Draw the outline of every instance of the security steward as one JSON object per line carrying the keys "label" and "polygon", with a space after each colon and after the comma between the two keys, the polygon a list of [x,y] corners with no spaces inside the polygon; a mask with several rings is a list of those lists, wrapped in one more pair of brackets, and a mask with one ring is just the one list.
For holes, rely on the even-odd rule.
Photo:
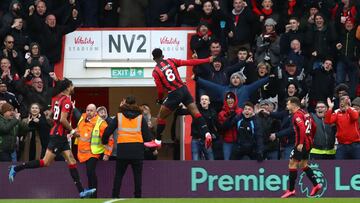
{"label": "security steward", "polygon": [[[78,151],[77,156],[80,163],[86,163],[87,174],[88,180],[88,185],[89,189],[97,188],[96,164],[102,154],[104,154],[103,159],[105,161],[109,160],[109,156],[111,155],[114,142],[112,138],[109,141],[108,145],[102,145],[101,138],[108,124],[97,114],[96,107],[94,104],[89,104],[86,109],[86,113],[83,113],[80,117],[78,121],[77,127],[80,136],[75,142],[78,146]],[[97,197],[96,191],[92,197],[95,198]],[[76,111],[75,117],[79,117],[76,114],[78,114]]]}
{"label": "security steward", "polygon": [[144,154],[144,147],[143,143],[151,140],[151,137],[146,120],[143,118],[141,109],[136,103],[135,96],[129,96],[120,103],[119,112],[114,120],[110,122],[103,135],[102,140],[103,145],[108,144],[109,137],[117,127],[118,128],[117,147],[117,152],[116,169],[112,193],[112,198],[119,198],[122,179],[128,166],[131,165],[133,171],[135,190],[134,194],[135,198],[141,198],[142,173]]}

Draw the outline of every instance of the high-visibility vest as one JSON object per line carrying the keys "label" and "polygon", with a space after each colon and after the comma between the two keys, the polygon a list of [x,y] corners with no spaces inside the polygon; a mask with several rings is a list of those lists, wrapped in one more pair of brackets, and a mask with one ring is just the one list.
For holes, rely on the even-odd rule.
{"label": "high-visibility vest", "polygon": [[103,146],[102,143],[100,136],[100,126],[104,120],[100,117],[99,117],[96,122],[96,123],[92,132],[91,141],[91,150],[93,154],[102,154],[105,150],[104,144]]}
{"label": "high-visibility vest", "polygon": [[[100,127],[102,123],[104,120],[100,117],[98,115],[98,118],[94,127],[92,130],[91,135],[91,141],[90,139],[91,147],[91,153],[96,154],[102,154],[105,150],[105,146],[103,145],[102,144],[100,136]],[[84,122],[85,116],[85,114],[83,114],[79,120],[78,123],[78,127],[83,120]]]}
{"label": "high-visibility vest", "polygon": [[126,117],[121,113],[118,113],[117,117],[118,119],[118,132],[117,143],[143,143],[143,141],[141,129],[142,119],[142,115],[137,116],[136,118],[130,119]]}

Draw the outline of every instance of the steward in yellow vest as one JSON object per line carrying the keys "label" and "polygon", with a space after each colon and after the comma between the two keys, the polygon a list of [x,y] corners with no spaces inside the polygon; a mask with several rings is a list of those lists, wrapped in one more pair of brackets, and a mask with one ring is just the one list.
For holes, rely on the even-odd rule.
{"label": "steward in yellow vest", "polygon": [[143,118],[141,110],[137,104],[134,96],[129,96],[120,103],[120,110],[115,119],[109,124],[104,133],[102,139],[102,144],[108,144],[110,136],[115,129],[118,128],[117,148],[117,158],[115,178],[113,187],[112,196],[114,198],[119,198],[120,189],[123,175],[125,174],[128,165],[132,165],[135,183],[135,197],[141,197],[141,187],[142,171],[144,155],[144,142],[150,141],[151,137],[146,120]]}
{"label": "steward in yellow vest", "polygon": [[[78,146],[78,151],[77,156],[80,163],[86,163],[88,182],[88,188],[97,188],[96,165],[98,160],[101,156],[101,154],[104,154],[103,160],[107,161],[112,152],[113,142],[114,142],[112,138],[109,141],[108,145],[102,145],[101,138],[105,130],[108,125],[96,112],[96,106],[93,104],[89,104],[86,109],[86,113],[83,113],[79,118],[77,128],[79,132],[79,136],[75,142]],[[96,197],[96,194],[92,197]]]}

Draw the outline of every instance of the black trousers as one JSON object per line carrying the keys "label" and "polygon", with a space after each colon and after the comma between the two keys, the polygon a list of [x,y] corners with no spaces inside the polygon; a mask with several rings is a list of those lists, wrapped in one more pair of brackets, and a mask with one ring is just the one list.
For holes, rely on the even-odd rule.
{"label": "black trousers", "polygon": [[[92,157],[86,161],[86,168],[87,172],[88,184],[89,189],[96,188],[97,188],[97,184],[96,167],[98,159]],[[97,196],[97,191],[93,194],[92,198],[96,198]]]}
{"label": "black trousers", "polygon": [[131,165],[133,173],[134,179],[135,190],[134,194],[135,198],[141,198],[142,175],[143,161],[144,160],[131,160],[117,159],[116,162],[116,171],[113,185],[112,198],[119,198],[120,190],[123,177],[127,169],[128,165]]}

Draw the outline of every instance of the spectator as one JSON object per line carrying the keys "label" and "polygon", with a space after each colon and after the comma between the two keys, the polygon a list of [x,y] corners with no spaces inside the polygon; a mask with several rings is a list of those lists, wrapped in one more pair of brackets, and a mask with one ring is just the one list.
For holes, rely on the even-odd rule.
{"label": "spectator", "polygon": [[336,84],[345,83],[346,75],[349,79],[349,94],[351,98],[354,98],[359,79],[358,75],[359,71],[359,67],[360,41],[356,38],[355,33],[356,35],[355,18],[347,18],[343,27],[341,27],[341,35],[339,35],[339,40],[336,45],[338,60],[336,68]]}
{"label": "spectator", "polygon": [[[146,8],[147,10],[149,4],[149,0],[124,0],[120,2],[119,25],[121,27],[145,27],[146,23]],[[136,16],[135,18],[133,17]]]}
{"label": "spectator", "polygon": [[242,63],[244,63],[244,66],[239,70],[243,72],[247,79],[246,80],[245,84],[249,84],[256,81],[257,80],[256,65],[254,62],[253,54],[246,48],[244,47],[240,47],[238,52],[237,53],[237,57],[233,62],[232,60],[231,64]]}
{"label": "spectator", "polygon": [[254,23],[254,17],[245,0],[233,0],[233,9],[231,13],[230,20],[230,31],[227,37],[229,38],[228,58],[230,62],[235,59],[238,53],[239,49],[243,47],[249,50],[251,44],[250,44],[253,40],[253,36],[254,32],[251,28]]}
{"label": "spectator", "polygon": [[[134,12],[135,12],[134,8],[130,7],[132,9],[128,9],[129,7],[126,7],[122,9],[119,6],[119,1],[107,0],[100,0],[99,3],[99,26],[102,27],[119,27],[117,26],[124,27],[118,24],[120,19],[123,23],[129,20],[129,17],[124,16],[124,13],[129,12],[127,13],[132,12],[134,16],[137,16],[135,19],[140,18]],[[120,2],[120,3],[124,3],[123,4],[131,2],[135,2],[137,1],[124,0]],[[123,16],[119,18],[119,13],[123,14]]]}
{"label": "spectator", "polygon": [[264,145],[264,159],[271,160],[276,160],[280,159],[280,148],[279,141],[278,139],[274,140],[270,140],[271,133],[272,133],[276,132],[280,130],[280,122],[277,120],[270,117],[269,114],[263,112],[265,111],[270,113],[274,111],[275,107],[275,104],[269,100],[262,100],[259,104],[259,109],[257,110],[256,119],[258,123],[260,130],[261,128],[263,133],[262,133]]}
{"label": "spectator", "polygon": [[301,97],[299,95],[299,87],[298,83],[295,82],[297,81],[289,81],[286,86],[285,88],[285,92],[282,92],[282,93],[278,95],[278,99],[279,103],[278,106],[278,110],[285,110],[286,108],[286,99],[289,97],[296,97],[300,99]]}
{"label": "spectator", "polygon": [[22,75],[24,72],[24,68],[22,55],[17,51],[19,50],[15,50],[14,45],[15,41],[13,36],[9,35],[7,35],[4,40],[4,46],[0,54],[0,57],[4,58],[4,57],[9,59],[9,60],[12,65],[12,69],[13,73],[18,73]]}
{"label": "spectator", "polygon": [[280,61],[280,39],[275,30],[275,27],[277,23],[271,18],[267,18],[269,19],[266,19],[264,24],[265,28],[263,32],[256,40],[256,46],[255,59],[256,63],[264,62],[268,62],[269,63],[274,67],[278,66]]}
{"label": "spectator", "polygon": [[46,151],[49,140],[50,126],[50,122],[46,118],[40,111],[40,105],[36,103],[32,103],[30,107],[29,114],[27,118],[23,119],[23,123],[24,122],[29,124],[29,132],[25,136],[20,139],[24,143],[24,147],[21,153],[21,161],[26,162],[30,160],[38,160],[45,155],[45,151]]}
{"label": "spectator", "polygon": [[336,10],[335,16],[332,16],[334,19],[337,30],[341,30],[344,27],[347,20],[355,20],[358,14],[358,12],[354,2],[356,1],[352,0],[342,0],[342,1],[338,3],[336,7],[335,6]]}
{"label": "spectator", "polygon": [[[20,57],[24,57],[24,53],[29,50],[30,38],[27,32],[24,27],[24,22],[23,18],[19,17],[15,17],[17,18],[14,18],[13,23],[6,32],[6,34],[13,36],[14,40],[14,49],[19,51],[19,54],[22,56]],[[0,38],[2,38],[1,35]]]}
{"label": "spectator", "polygon": [[237,132],[236,127],[233,122],[234,117],[241,114],[243,110],[236,105],[238,102],[236,94],[232,92],[226,92],[224,103],[222,111],[218,114],[218,119],[220,126],[220,135],[222,136],[223,140],[223,152],[224,160],[230,160],[233,150],[236,146],[237,136]]}
{"label": "spectator", "polygon": [[112,194],[112,198],[119,198],[122,179],[129,164],[132,166],[134,180],[135,190],[134,194],[136,198],[140,198],[142,194],[141,184],[142,186],[142,173],[144,154],[144,142],[150,141],[151,139],[145,118],[142,117],[141,109],[137,106],[135,98],[132,96],[128,96],[120,105],[119,112],[114,120],[106,128],[102,138],[102,143],[107,145],[109,137],[118,126],[117,151],[116,170]]}
{"label": "spectator", "polygon": [[1,78],[2,82],[6,84],[10,92],[15,92],[14,81],[20,80],[19,79],[19,77],[17,73],[12,70],[10,60],[7,58],[2,58],[0,64],[1,68],[0,72],[1,74]]}
{"label": "spectator", "polygon": [[335,93],[333,98],[332,99],[333,103],[334,101],[334,109],[340,108],[339,107],[339,103],[340,97],[345,96],[349,95],[348,94],[349,87],[346,84],[342,83],[336,86],[334,91]]}
{"label": "spectator", "polygon": [[280,72],[282,73],[280,75],[278,72],[279,84],[279,90],[278,94],[279,96],[279,100],[286,99],[287,97],[287,88],[290,82],[296,85],[298,90],[297,93],[299,94],[299,98],[301,98],[305,96],[307,92],[307,87],[305,83],[305,74],[303,69],[300,73],[301,74],[297,74],[297,67],[294,61],[288,58],[285,62],[285,70]]}
{"label": "spectator", "polygon": [[[277,79],[273,77],[270,77],[268,83],[267,83],[263,85],[253,93],[251,97],[251,101],[254,103],[256,103],[259,101],[274,97],[276,97],[277,93],[276,89],[277,87]],[[271,71],[271,66],[267,63],[261,62],[257,65],[258,77],[259,80],[265,78],[269,76]]]}
{"label": "spectator", "polygon": [[311,159],[335,159],[335,152],[336,154],[335,145],[335,134],[336,132],[333,126],[328,124],[325,124],[324,120],[325,116],[325,114],[328,110],[328,108],[324,101],[318,101],[316,104],[316,113],[311,113],[311,115],[315,122],[317,127],[316,128],[316,132],[314,138],[313,144],[313,148],[311,149],[310,154]]}
{"label": "spectator", "polygon": [[282,152],[283,152],[281,158],[282,159],[288,160],[289,158],[295,142],[295,132],[291,121],[292,117],[289,113],[289,111],[287,110],[283,110],[275,112],[270,112],[265,109],[263,112],[264,113],[268,115],[272,118],[280,120],[281,122],[279,131],[276,131],[270,134],[270,138],[269,136],[270,141],[274,141],[277,139],[279,139]]}
{"label": "spectator", "polygon": [[27,67],[31,67],[35,65],[41,67],[41,71],[45,73],[45,74],[49,74],[49,73],[54,71],[53,67],[51,67],[48,59],[46,56],[41,54],[40,50],[40,46],[38,43],[34,42],[30,44],[29,55],[26,62],[27,62]]}
{"label": "spectator", "polygon": [[246,79],[243,73],[239,72],[238,72],[231,74],[230,81],[230,85],[220,85],[203,79],[199,77],[195,77],[195,79],[200,88],[207,90],[210,97],[212,101],[220,101],[220,99],[224,99],[225,94],[230,91],[234,92],[240,100],[236,103],[239,107],[243,107],[244,103],[250,99],[251,94],[255,92],[256,90],[269,81],[269,77],[268,76],[262,79],[248,85],[244,85]]}
{"label": "spectator", "polygon": [[[99,1],[97,0],[78,0],[78,1],[80,5],[80,11],[82,14],[83,18],[83,22],[82,26],[85,27],[98,27],[98,19]],[[75,3],[75,0],[74,1]]]}
{"label": "spectator", "polygon": [[193,52],[192,58],[197,59],[207,58],[210,54],[210,50],[209,49],[210,45],[212,42],[213,38],[213,34],[211,30],[209,30],[208,25],[205,23],[201,23],[197,26],[196,33],[196,34],[191,37],[190,43],[190,47]]}
{"label": "spectator", "polygon": [[16,151],[16,146],[17,136],[19,132],[25,132],[27,129],[27,123],[23,122],[20,121],[20,114],[15,112],[13,107],[10,104],[6,103],[1,106],[0,119],[0,161],[3,162],[9,162],[11,161],[16,162],[16,155],[15,158],[12,154]]}
{"label": "spectator", "polygon": [[233,156],[235,160],[252,160],[263,161],[264,157],[263,156],[264,151],[263,140],[263,130],[260,126],[254,112],[254,105],[250,102],[245,102],[244,107],[242,114],[235,117],[235,122],[237,131],[237,135],[236,148],[232,150],[234,151]]}
{"label": "spectator", "polygon": [[22,10],[22,6],[19,0],[12,0],[9,7],[8,6],[8,11],[2,18],[2,23],[1,21],[2,26],[0,30],[0,38],[1,40],[1,36],[4,35],[5,31],[12,25],[14,18],[23,16]]}
{"label": "spectator", "polygon": [[298,39],[295,39],[291,41],[290,46],[291,50],[290,51],[285,57],[286,60],[292,60],[296,66],[296,75],[298,75],[302,73],[303,71],[306,73],[310,72],[312,68],[309,68],[308,65],[307,58],[306,58],[302,48],[302,45]]}
{"label": "spectator", "polygon": [[200,19],[201,9],[202,5],[200,0],[180,0],[179,5],[178,21],[178,25],[182,27],[196,27],[198,24]]}
{"label": "spectator", "polygon": [[360,138],[358,122],[359,115],[357,111],[350,107],[350,101],[349,96],[340,96],[340,102],[339,109],[337,109],[333,112],[334,103],[328,98],[327,100],[329,108],[325,115],[325,124],[336,124],[337,133],[336,136],[338,143],[336,151],[336,159],[360,159]]}
{"label": "spectator", "polygon": [[147,26],[150,27],[172,27],[176,25],[175,21],[175,17],[177,13],[177,9],[179,4],[177,1],[173,0],[149,0],[149,2],[147,10],[147,18],[146,16],[147,22]]}
{"label": "spectator", "polygon": [[272,18],[276,21],[280,20],[279,19],[279,15],[273,10],[273,5],[274,5],[272,0],[262,0],[260,6],[258,6],[258,4],[256,0],[251,0],[251,3],[253,8],[253,12],[258,16],[260,24],[261,23],[262,23],[268,18]]}
{"label": "spectator", "polygon": [[[25,84],[25,78],[22,78],[18,84],[17,83],[16,88],[18,91],[23,97],[24,98],[22,104],[20,112],[21,112],[23,117],[28,115],[28,109],[29,111],[31,103],[36,103],[40,104],[41,110],[41,112],[43,112],[49,108],[51,100],[52,97],[56,87],[45,88],[44,85],[43,80],[39,77],[37,77],[32,79],[32,86],[29,86]],[[58,83],[60,82],[56,82],[56,86]]]}
{"label": "spectator", "polygon": [[[212,147],[206,148],[205,145],[204,137],[202,135],[200,131],[200,126],[194,119],[191,126],[191,133],[192,139],[191,144],[192,156],[192,160],[199,160],[203,159],[208,160],[214,160],[214,155]],[[213,141],[219,139],[218,131],[219,127],[219,124],[217,118],[217,114],[215,110],[210,106],[210,99],[208,95],[202,95],[200,98],[200,103],[199,108],[198,106],[200,112],[204,118],[206,123],[213,138]],[[188,112],[184,112],[181,114],[191,114]]]}
{"label": "spectator", "polygon": [[[142,104],[140,107],[143,113],[142,113],[148,125],[150,135],[153,140],[155,138],[157,122],[157,118],[152,116],[150,106],[146,104]],[[158,151],[156,148],[145,148],[144,157],[145,160],[155,160],[157,159]]]}
{"label": "spectator", "polygon": [[291,50],[291,44],[294,39],[298,40],[299,44],[303,44],[304,42],[304,37],[305,37],[304,33],[300,28],[300,22],[298,18],[294,17],[293,17],[291,18],[290,18],[288,23],[285,27],[285,33],[282,34],[280,38],[280,53],[283,57],[284,56],[288,55]]}
{"label": "spectator", "polygon": [[97,108],[97,114],[104,120],[108,123],[110,123],[112,119],[109,115],[108,117],[108,113],[107,110],[105,106],[101,106]]}
{"label": "spectator", "polygon": [[314,26],[315,22],[315,15],[319,13],[320,9],[318,4],[316,3],[311,3],[313,4],[309,4],[303,8],[307,9],[302,17],[300,21],[300,28],[306,32]]}
{"label": "spectator", "polygon": [[315,107],[318,101],[324,101],[332,96],[334,92],[333,92],[335,84],[335,82],[333,70],[333,64],[331,60],[330,59],[326,59],[323,63],[321,68],[311,71],[312,82],[310,87],[309,96],[309,111],[314,113]]}
{"label": "spectator", "polygon": [[78,12],[75,8],[72,11],[72,17],[70,21],[67,25],[61,26],[63,25],[58,25],[56,19],[55,15],[51,14],[46,17],[45,23],[40,22],[35,20],[30,16],[31,21],[28,23],[32,23],[34,27],[37,31],[37,34],[41,36],[40,44],[43,52],[46,53],[49,60],[51,69],[55,66],[53,65],[60,61],[61,57],[62,41],[62,36],[75,30],[79,22],[78,17]]}
{"label": "spectator", "polygon": [[0,79],[0,100],[3,100],[10,104],[17,110],[19,110],[20,105],[14,93],[9,92],[7,88],[7,84],[5,83]]}
{"label": "spectator", "polygon": [[319,13],[314,16],[315,24],[310,28],[308,30],[306,34],[305,41],[307,45],[308,52],[311,56],[311,60],[313,61],[312,65],[313,69],[319,68],[322,61],[327,57],[334,57],[334,51],[335,44],[337,37],[336,33],[331,23],[327,22],[323,14]]}

